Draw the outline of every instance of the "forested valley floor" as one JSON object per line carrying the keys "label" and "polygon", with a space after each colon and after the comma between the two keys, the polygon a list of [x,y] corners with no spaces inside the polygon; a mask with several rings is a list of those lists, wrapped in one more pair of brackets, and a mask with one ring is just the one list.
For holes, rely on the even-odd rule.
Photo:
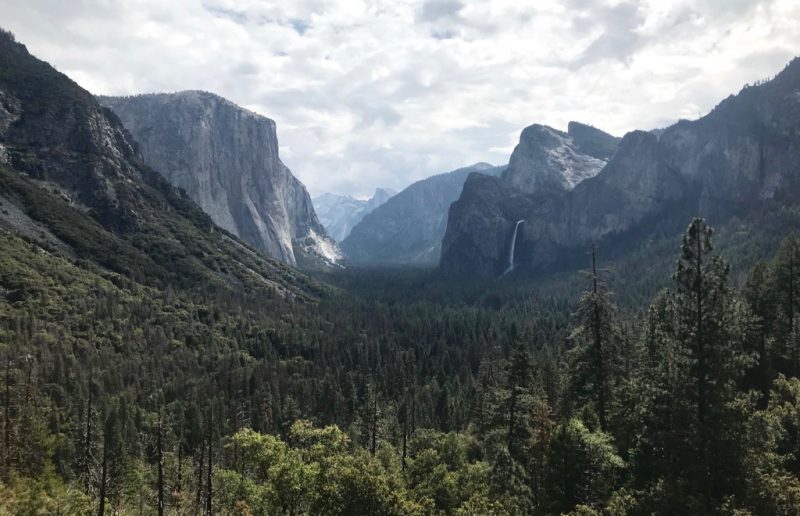
{"label": "forested valley floor", "polygon": [[697,218],[662,257],[671,264],[661,283],[641,284],[625,270],[606,271],[602,251],[586,256],[587,271],[541,280],[512,278],[488,282],[446,280],[426,270],[354,270],[321,276],[318,301],[276,294],[146,286],[87,263],[67,260],[11,233],[0,231],[0,282],[6,302],[0,302],[0,514],[477,514],[797,514],[800,500],[800,239],[787,237],[772,258],[732,277],[727,262],[717,255],[711,229]]}

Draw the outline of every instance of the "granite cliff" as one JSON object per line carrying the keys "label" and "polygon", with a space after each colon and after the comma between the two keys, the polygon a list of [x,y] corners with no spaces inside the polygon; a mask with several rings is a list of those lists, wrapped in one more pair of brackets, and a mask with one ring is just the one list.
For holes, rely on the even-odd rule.
{"label": "granite cliff", "polygon": [[[595,147],[588,156],[609,162],[599,171],[582,165],[567,151],[552,152],[551,148],[563,148],[564,133],[537,139],[542,142],[532,150],[522,140],[515,153],[525,150],[525,156],[512,156],[510,170],[501,178],[469,177],[459,200],[452,205],[440,263],[443,272],[454,274],[500,275],[508,263],[509,242],[516,221],[524,220],[516,243],[514,259],[521,269],[533,272],[557,268],[565,262],[565,257],[593,242],[613,241],[645,242],[657,235],[673,234],[684,228],[692,215],[701,215],[718,225],[732,216],[757,209],[761,201],[768,200],[795,185],[800,169],[800,59],[795,59],[771,81],[743,89],[738,95],[730,96],[704,117],[694,121],[683,120],[657,133],[636,131],[626,134],[613,154],[610,146]],[[570,190],[569,180],[560,181],[559,170],[593,170]],[[541,125],[522,133],[542,133]],[[542,157],[567,155],[568,159],[540,159]],[[519,170],[518,163],[530,164],[527,172]],[[576,164],[559,168],[560,163]]]}
{"label": "granite cliff", "polygon": [[349,262],[363,265],[396,264],[435,265],[439,259],[441,245],[447,223],[447,215],[450,204],[459,197],[465,180],[471,173],[479,171],[493,176],[502,172],[506,167],[497,167],[484,163],[480,163],[443,174],[436,175],[414,183],[365,216],[341,244]]}
{"label": "granite cliff", "polygon": [[535,124],[524,129],[510,159],[508,168],[502,175],[504,182],[521,192],[530,193],[543,189],[568,190],[573,188],[582,181],[596,175],[606,164],[616,150],[619,139],[590,126],[570,121],[567,133],[546,126]]}
{"label": "granite cliff", "polygon": [[184,190],[218,225],[284,263],[310,267],[338,262],[339,250],[317,218],[310,198],[304,186],[279,159],[276,127],[274,121],[242,108],[214,94],[198,91],[186,91],[172,94],[153,94],[128,97],[100,97],[99,101],[115,113],[137,141],[145,162],[163,174],[171,184]]}
{"label": "granite cliff", "polygon": [[24,45],[16,42],[12,35],[0,30],[0,234],[9,239],[23,239],[40,252],[61,255],[80,267],[124,285],[139,283],[150,286],[199,289],[211,292],[221,289],[278,291],[304,298],[312,282],[273,259],[259,253],[219,227],[183,192],[169,184],[160,174],[144,163],[135,142],[114,113],[100,105],[91,94],[44,62],[30,55]]}

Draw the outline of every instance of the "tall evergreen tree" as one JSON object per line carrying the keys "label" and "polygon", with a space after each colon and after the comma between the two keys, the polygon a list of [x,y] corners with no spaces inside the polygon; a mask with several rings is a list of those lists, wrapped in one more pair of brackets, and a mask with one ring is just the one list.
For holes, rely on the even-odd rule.
{"label": "tall evergreen tree", "polygon": [[776,343],[778,347],[779,371],[794,376],[800,375],[800,343],[798,327],[798,313],[800,309],[800,239],[795,235],[790,235],[782,243],[773,261],[772,270],[774,295],[776,303],[775,320]]}
{"label": "tall evergreen tree", "polygon": [[757,389],[761,394],[758,407],[763,408],[768,404],[771,385],[775,375],[773,368],[772,346],[773,340],[772,333],[775,323],[775,301],[770,266],[765,262],[759,262],[750,273],[743,290],[743,295],[754,317],[752,346],[757,358],[755,366],[748,372],[747,385]]}
{"label": "tall evergreen tree", "polygon": [[[711,240],[712,230],[700,218],[693,220],[685,234],[675,275],[676,291],[670,302],[672,308],[652,310],[647,335],[658,336],[657,372],[651,376],[649,415],[637,453],[639,480],[650,478],[658,487],[654,504],[649,510],[659,513],[709,513],[729,494],[743,491],[743,474],[742,461],[745,454],[741,439],[746,418],[742,411],[747,405],[738,388],[746,368],[751,363],[750,356],[745,350],[745,342],[752,320],[749,310],[728,288],[728,267],[713,251]],[[672,318],[672,322],[660,320],[659,314]]]}
{"label": "tall evergreen tree", "polygon": [[616,312],[605,283],[600,280],[596,263],[596,250],[594,245],[591,250],[592,267],[588,275],[591,287],[581,295],[576,314],[577,326],[571,335],[577,347],[573,351],[572,367],[573,371],[573,395],[579,403],[591,403],[598,416],[601,429],[606,432],[608,425],[608,419],[613,399],[613,389],[620,373],[619,340],[619,327],[616,318]]}

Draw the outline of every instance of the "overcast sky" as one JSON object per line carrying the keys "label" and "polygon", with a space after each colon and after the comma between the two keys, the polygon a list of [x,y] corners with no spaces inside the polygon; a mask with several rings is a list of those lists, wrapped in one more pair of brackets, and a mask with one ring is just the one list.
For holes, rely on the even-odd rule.
{"label": "overcast sky", "polygon": [[38,57],[44,59],[94,93],[113,95],[192,89],[212,91],[276,121],[282,159],[315,195],[326,191],[366,196],[378,186],[400,189],[418,179],[480,161],[505,164],[524,126],[540,122],[565,130],[568,120],[582,121],[616,134],[664,126],[680,118],[697,118],[744,84],[775,75],[800,49],[800,3],[796,0],[652,0],[630,1],[570,0],[551,2],[536,0],[469,1],[465,0],[291,1],[225,0],[0,0],[0,26],[10,30]]}

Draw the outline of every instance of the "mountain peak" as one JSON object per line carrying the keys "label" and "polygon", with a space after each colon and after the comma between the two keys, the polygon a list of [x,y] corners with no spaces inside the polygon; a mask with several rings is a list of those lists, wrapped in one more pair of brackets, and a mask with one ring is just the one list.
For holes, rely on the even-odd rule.
{"label": "mountain peak", "polygon": [[442,240],[446,227],[449,207],[460,195],[465,182],[470,175],[493,176],[499,173],[501,167],[493,167],[484,163],[478,163],[471,166],[460,168],[450,172],[434,175],[412,184],[367,215],[353,228],[349,235],[341,244],[350,262],[369,265],[411,263],[422,265],[434,265],[439,258]]}
{"label": "mountain peak", "polygon": [[584,124],[579,122],[571,121],[568,125],[568,133],[579,151],[593,157],[603,160],[609,160],[616,151],[620,141],[620,139],[590,125]]}
{"label": "mountain peak", "polygon": [[322,224],[330,236],[338,242],[343,241],[350,233],[353,227],[357,225],[363,218],[375,209],[382,205],[396,193],[392,190],[380,187],[375,189],[373,196],[368,199],[357,199],[349,195],[343,195],[328,193],[322,194],[312,199],[316,211]]}
{"label": "mountain peak", "polygon": [[588,125],[571,122],[569,127],[572,133],[566,133],[545,125],[535,124],[527,127],[521,132],[519,144],[515,148],[510,160],[508,169],[503,173],[503,179],[512,186],[528,194],[541,189],[569,190],[586,178],[592,177],[599,172],[616,149],[618,139]]}
{"label": "mountain peak", "polygon": [[492,169],[496,168],[495,166],[485,162],[478,162],[474,164],[463,168],[473,171],[483,171]]}

